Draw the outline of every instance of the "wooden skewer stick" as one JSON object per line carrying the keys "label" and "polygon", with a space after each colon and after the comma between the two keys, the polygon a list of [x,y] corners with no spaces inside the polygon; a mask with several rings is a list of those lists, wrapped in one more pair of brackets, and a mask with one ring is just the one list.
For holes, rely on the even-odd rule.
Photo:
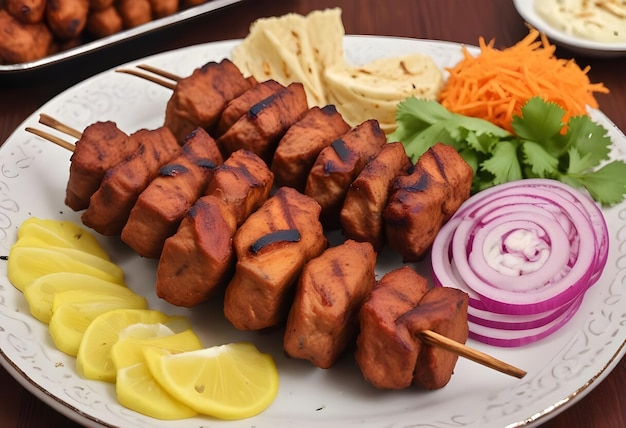
{"label": "wooden skewer stick", "polygon": [[26,127],[25,130],[36,135],[41,137],[62,147],[72,152],[75,150],[75,145],[53,135],[35,128],[30,127]]}
{"label": "wooden skewer stick", "polygon": [[54,129],[64,133],[73,137],[79,139],[81,138],[82,134],[81,132],[71,127],[60,122],[51,116],[43,113],[40,116],[39,122]]}
{"label": "wooden skewer stick", "polygon": [[420,333],[420,339],[429,345],[441,348],[478,363],[501,372],[515,377],[519,379],[523,378],[527,372],[491,356],[462,344],[430,330],[425,330]]}
{"label": "wooden skewer stick", "polygon": [[176,83],[162,79],[140,71],[132,69],[117,69],[116,72],[124,73],[136,76],[150,81],[172,90],[176,87]]}
{"label": "wooden skewer stick", "polygon": [[137,66],[137,67],[141,69],[152,73],[171,80],[177,82],[183,79],[181,77],[177,75],[161,69],[147,64],[141,64]]}

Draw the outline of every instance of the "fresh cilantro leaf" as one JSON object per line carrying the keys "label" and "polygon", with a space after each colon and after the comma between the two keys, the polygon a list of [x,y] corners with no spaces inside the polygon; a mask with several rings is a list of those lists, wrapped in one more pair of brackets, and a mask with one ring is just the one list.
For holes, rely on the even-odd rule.
{"label": "fresh cilantro leaf", "polygon": [[586,188],[594,200],[604,205],[612,205],[621,202],[626,195],[626,163],[619,161],[613,161],[594,171],[582,174],[574,174],[566,176],[563,181],[575,187],[582,187]]}
{"label": "fresh cilantro leaf", "polygon": [[566,135],[566,139],[569,147],[575,147],[583,156],[588,164],[577,171],[581,171],[598,166],[601,161],[607,160],[610,151],[611,141],[606,129],[594,122],[588,116],[578,116],[570,118],[568,125],[568,130]]}
{"label": "fresh cilantro leaf", "polygon": [[542,145],[538,143],[530,141],[523,141],[521,148],[524,162],[530,169],[534,177],[555,177],[558,173],[559,160],[546,151]]}
{"label": "fresh cilantro leaf", "polygon": [[494,176],[493,181],[494,184],[499,184],[514,180],[518,180],[523,178],[520,164],[517,152],[517,144],[510,141],[503,141],[496,146],[491,157],[485,160],[480,166],[480,168],[489,172]]}
{"label": "fresh cilantro leaf", "polygon": [[563,109],[555,103],[545,102],[539,97],[533,97],[525,103],[521,110],[522,115],[513,117],[512,125],[515,135],[522,139],[544,143],[546,140],[554,138],[554,136],[559,135],[563,126],[562,119],[565,113]]}

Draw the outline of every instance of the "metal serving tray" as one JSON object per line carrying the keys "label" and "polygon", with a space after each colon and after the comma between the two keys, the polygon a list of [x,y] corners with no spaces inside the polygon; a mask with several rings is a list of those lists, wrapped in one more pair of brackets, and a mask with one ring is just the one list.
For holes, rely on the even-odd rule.
{"label": "metal serving tray", "polygon": [[31,62],[4,65],[0,64],[0,75],[6,75],[24,71],[32,70],[56,63],[94,51],[156,30],[161,29],[188,19],[217,10],[236,3],[242,2],[244,0],[208,0],[207,2],[200,5],[184,9],[172,15],[157,19],[136,27],[124,30],[109,36],[91,41]]}

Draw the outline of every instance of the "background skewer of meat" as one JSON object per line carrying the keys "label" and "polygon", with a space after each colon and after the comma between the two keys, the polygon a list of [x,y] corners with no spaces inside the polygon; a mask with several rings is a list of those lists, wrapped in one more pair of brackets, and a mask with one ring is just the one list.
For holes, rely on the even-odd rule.
{"label": "background skewer of meat", "polygon": [[336,139],[347,132],[351,128],[332,104],[320,108],[315,106],[310,109],[295,123],[289,128],[279,142],[273,156],[270,169],[274,172],[277,186],[290,186],[304,194],[308,175],[322,149],[328,146]]}
{"label": "background skewer of meat", "polygon": [[166,240],[157,268],[156,291],[159,297],[175,305],[188,307],[197,305],[222,290],[233,275],[235,257],[232,239],[239,225],[269,197],[273,176],[263,161],[251,152],[241,150],[234,153],[221,165],[216,169],[205,195],[197,200],[184,218],[175,234]]}
{"label": "background skewer of meat", "polygon": [[353,128],[328,146],[321,150],[308,176],[305,190],[305,194],[311,197],[322,206],[321,219],[326,228],[336,228],[340,226],[339,215],[348,187],[361,171],[369,160],[375,156],[386,142],[386,137],[376,120],[368,120]]}

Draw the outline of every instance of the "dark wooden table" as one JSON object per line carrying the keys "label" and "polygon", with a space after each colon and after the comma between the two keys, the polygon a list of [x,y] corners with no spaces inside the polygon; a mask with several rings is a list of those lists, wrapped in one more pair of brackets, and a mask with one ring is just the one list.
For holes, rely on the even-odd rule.
{"label": "dark wooden table", "polygon": [[[245,37],[250,24],[257,18],[294,12],[305,14],[314,9],[338,6],[343,9],[343,21],[347,34],[369,34],[445,40],[475,45],[481,35],[487,40],[496,39],[496,47],[506,47],[515,43],[527,34],[527,28],[516,12],[511,1],[497,0],[395,0],[391,1],[369,0],[249,0],[244,2],[166,29],[127,42],[123,44],[40,71],[0,77],[0,142],[4,142],[13,130],[28,116],[49,99],[92,74],[147,55],[198,43]],[[624,359],[607,378],[580,401],[544,424],[545,428],[580,427],[622,428],[626,426],[626,363]],[[4,370],[0,368],[0,419],[3,427],[70,427],[78,425],[41,402],[26,390]],[[557,53],[562,57],[574,57],[581,66],[591,65],[590,77],[592,81],[602,81],[610,90],[611,94],[597,96],[602,110],[621,130],[626,130],[626,58],[610,59],[597,59],[580,56],[559,49]]]}

